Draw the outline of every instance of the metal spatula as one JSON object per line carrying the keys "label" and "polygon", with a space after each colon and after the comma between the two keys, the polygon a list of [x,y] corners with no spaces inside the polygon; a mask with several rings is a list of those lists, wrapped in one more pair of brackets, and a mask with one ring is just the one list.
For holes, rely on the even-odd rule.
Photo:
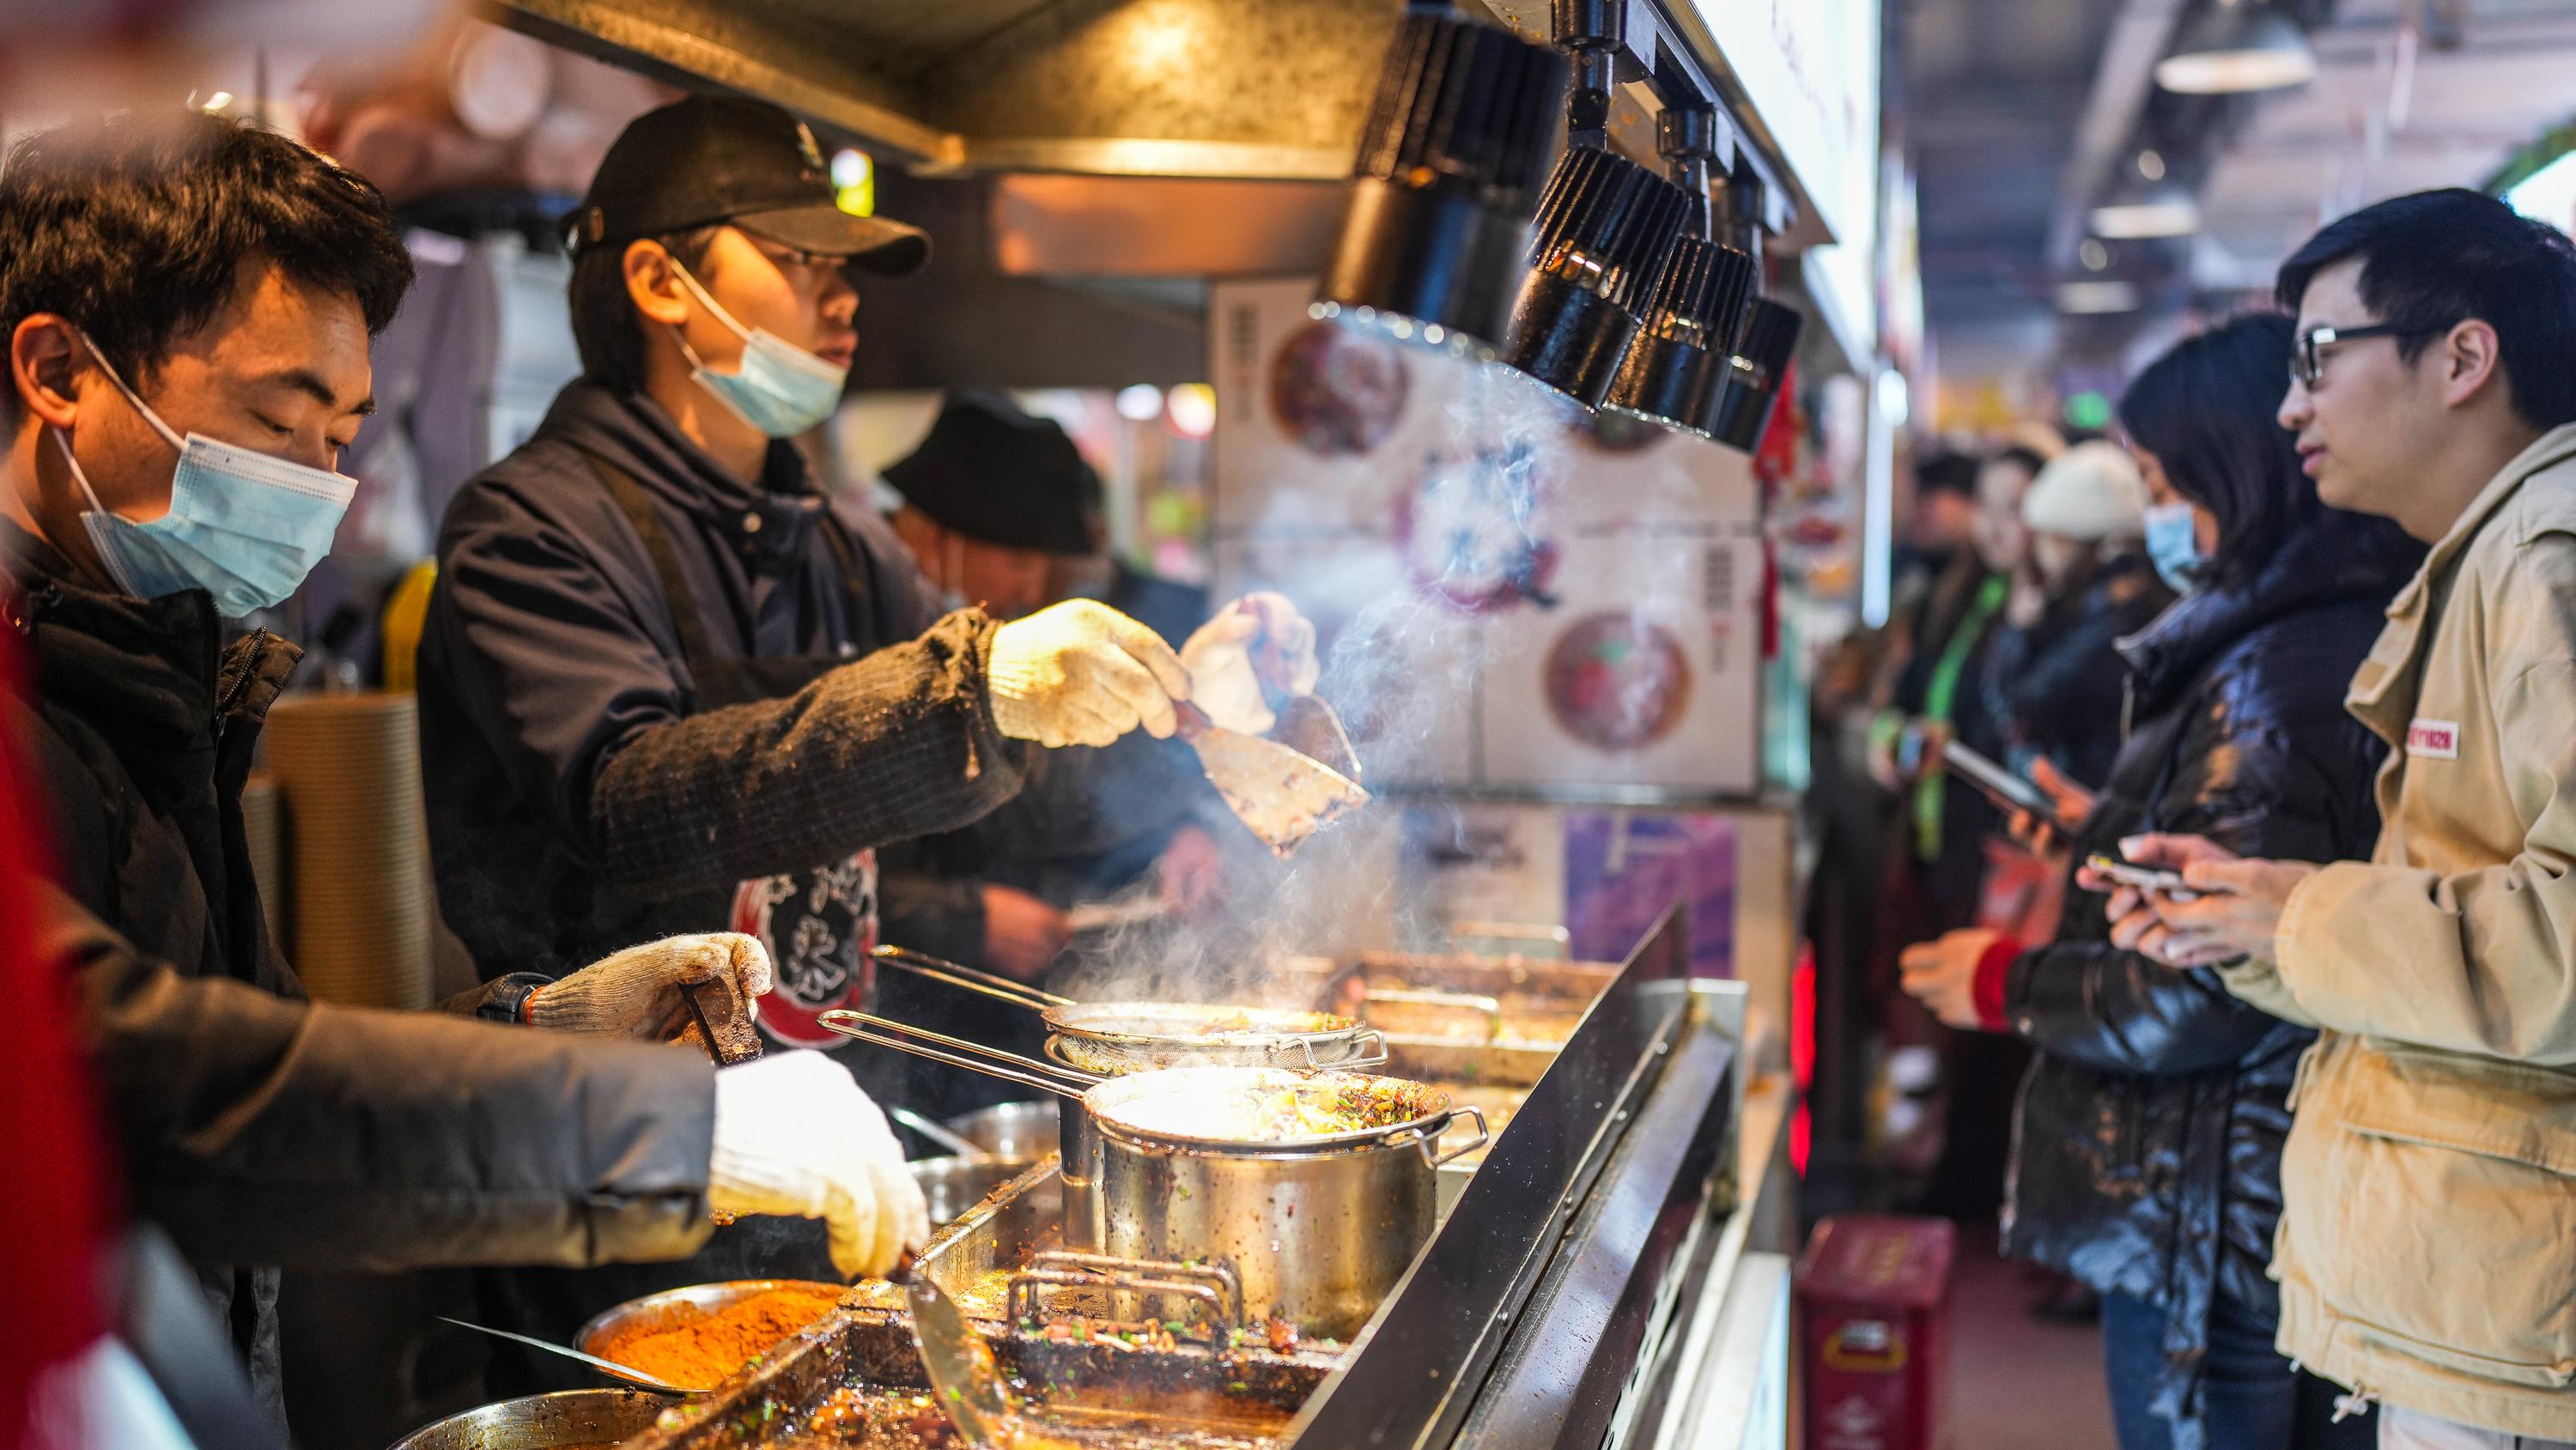
{"label": "metal spatula", "polygon": [[1277,855],[1285,859],[1318,829],[1370,799],[1368,792],[1346,776],[1287,745],[1218,728],[1193,704],[1175,701],[1180,736],[1194,748],[1205,773],[1233,813]]}
{"label": "metal spatula", "polygon": [[916,1336],[935,1398],[970,1445],[997,1449],[1019,1443],[1018,1409],[1004,1385],[989,1344],[969,1326],[953,1300],[917,1265],[908,1261],[896,1271],[906,1290]]}
{"label": "metal spatula", "polygon": [[1361,766],[1339,716],[1332,706],[1317,695],[1292,695],[1276,706],[1277,722],[1267,737],[1305,755],[1357,784],[1363,780]]}

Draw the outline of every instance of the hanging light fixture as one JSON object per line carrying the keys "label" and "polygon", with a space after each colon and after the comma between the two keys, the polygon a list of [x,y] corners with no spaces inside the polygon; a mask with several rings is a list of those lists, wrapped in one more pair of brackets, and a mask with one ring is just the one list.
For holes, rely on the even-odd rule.
{"label": "hanging light fixture", "polygon": [[1730,376],[1711,421],[1710,435],[1720,442],[1747,453],[1758,451],[1803,329],[1803,317],[1797,311],[1766,297],[1754,300],[1730,366]]}
{"label": "hanging light fixture", "polygon": [[1757,265],[1748,253],[1707,237],[1709,163],[1715,152],[1715,116],[1703,109],[1668,105],[1658,118],[1659,151],[1675,164],[1676,178],[1696,213],[1671,245],[1641,313],[1638,327],[1601,406],[1700,436],[1709,436],[1714,414],[1729,373],[1734,345],[1750,298],[1759,280]]}
{"label": "hanging light fixture", "polygon": [[1566,70],[1562,58],[1497,28],[1433,12],[1408,14],[1387,54],[1360,142],[1344,216],[1312,314],[1373,329],[1407,343],[1489,356],[1503,333],[1513,288],[1523,272],[1529,198],[1546,160]]}
{"label": "hanging light fixture", "polygon": [[1688,195],[1652,172],[1607,151],[1579,148],[1566,151],[1542,196],[1529,250],[1530,268],[1516,300],[1501,361],[1590,408],[1601,405],[1638,326],[1637,313],[1655,279],[1653,268],[1667,256],[1690,216]]}
{"label": "hanging light fixture", "polygon": [[2262,0],[2219,0],[2186,26],[2177,47],[2155,67],[2156,82],[2165,89],[2184,94],[2231,94],[2277,89],[2301,84],[2315,77],[2318,62],[2306,36],[2294,22]]}
{"label": "hanging light fixture", "polygon": [[[1803,328],[1803,317],[1793,309],[1757,294],[1747,305],[1729,357],[1726,378],[1706,427],[1710,437],[1748,454],[1758,450]],[[1749,257],[1756,291],[1764,279],[1765,185],[1759,175],[1747,169],[1716,184],[1711,214],[1714,231]]]}

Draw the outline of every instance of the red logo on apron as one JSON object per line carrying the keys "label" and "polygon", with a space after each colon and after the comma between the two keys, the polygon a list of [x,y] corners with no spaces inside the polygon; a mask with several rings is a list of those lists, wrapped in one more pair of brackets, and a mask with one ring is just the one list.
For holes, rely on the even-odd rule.
{"label": "red logo on apron", "polygon": [[770,954],[776,977],[773,991],[759,1002],[759,1025],[774,1040],[790,1047],[829,1048],[849,1041],[819,1024],[820,1013],[843,1008],[866,1010],[871,1004],[874,978],[872,953],[878,942],[877,864],[871,849],[839,863],[805,872],[744,881],[737,887],[730,928],[760,939]]}

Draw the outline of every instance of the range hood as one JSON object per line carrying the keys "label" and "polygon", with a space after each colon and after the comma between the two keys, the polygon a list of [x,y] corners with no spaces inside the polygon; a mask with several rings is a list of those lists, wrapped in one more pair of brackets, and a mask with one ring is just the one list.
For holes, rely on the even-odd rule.
{"label": "range hood", "polygon": [[1349,176],[1353,145],[1380,60],[1404,8],[1397,0],[627,0],[485,0],[485,13],[497,22],[604,61],[700,88],[710,84],[775,101],[921,175],[1050,172],[1107,176],[1339,181]]}

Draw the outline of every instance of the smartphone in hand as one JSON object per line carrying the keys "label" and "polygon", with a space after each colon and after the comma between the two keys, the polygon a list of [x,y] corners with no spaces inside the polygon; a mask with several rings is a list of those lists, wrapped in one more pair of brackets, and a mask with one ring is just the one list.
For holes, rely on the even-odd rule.
{"label": "smartphone in hand", "polygon": [[1994,802],[1998,808],[2008,812],[2027,812],[2045,824],[2061,843],[2072,839],[2076,832],[2057,815],[2053,801],[2036,785],[1979,752],[1954,739],[1944,742],[1942,753],[1945,766]]}
{"label": "smartphone in hand", "polygon": [[2089,869],[2122,885],[2145,892],[2151,892],[2178,902],[2197,900],[2200,893],[2188,886],[2183,875],[2179,872],[2142,867],[2101,854],[2094,854],[2085,862]]}

